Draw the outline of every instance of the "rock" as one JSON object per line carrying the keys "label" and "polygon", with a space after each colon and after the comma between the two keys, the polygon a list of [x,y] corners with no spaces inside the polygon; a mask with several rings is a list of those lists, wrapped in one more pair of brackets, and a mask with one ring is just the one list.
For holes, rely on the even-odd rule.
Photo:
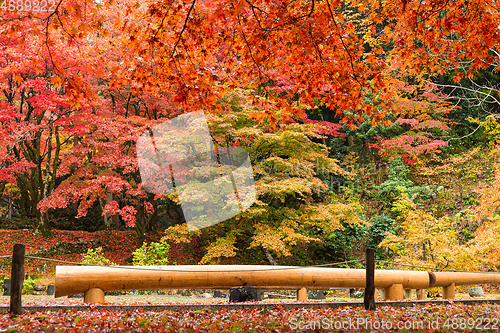
{"label": "rock", "polygon": [[230,302],[236,302],[257,301],[261,301],[261,294],[258,289],[257,287],[243,286],[241,287],[234,287],[230,289],[229,303]]}
{"label": "rock", "polygon": [[5,279],[3,283],[4,292],[3,295],[6,296],[10,296],[11,294],[11,280],[9,279]]}
{"label": "rock", "polygon": [[68,295],[68,298],[83,298],[84,296],[84,294],[83,293],[79,293],[79,294]]}
{"label": "rock", "polygon": [[325,291],[321,290],[309,290],[307,291],[308,295],[308,298],[311,299],[325,299]]}
{"label": "rock", "polygon": [[48,296],[49,295],[54,295],[55,293],[55,285],[48,285],[47,288],[46,292]]}
{"label": "rock", "polygon": [[364,293],[363,291],[359,291],[354,289],[350,289],[350,297],[353,298],[362,298],[364,297]]}
{"label": "rock", "polygon": [[376,299],[383,300],[385,299],[385,289],[377,289],[378,293],[378,298]]}
{"label": "rock", "polygon": [[204,298],[213,298],[212,294],[210,293],[203,293],[202,296]]}
{"label": "rock", "polygon": [[483,290],[481,286],[477,286],[479,287],[474,287],[470,288],[468,292],[470,297],[485,297]]}
{"label": "rock", "polygon": [[33,288],[34,290],[35,291],[43,291],[45,290],[45,286],[44,286],[40,284],[36,284],[36,286],[35,284]]}
{"label": "rock", "polygon": [[33,291],[33,295],[42,295],[42,292],[40,291],[35,291],[37,290]]}
{"label": "rock", "polygon": [[46,274],[48,270],[48,266],[45,262],[44,264],[38,266],[37,268],[37,272],[41,273],[42,274]]}
{"label": "rock", "polygon": [[213,298],[223,298],[223,294],[224,295],[221,291],[217,290],[216,289],[213,293]]}
{"label": "rock", "polygon": [[132,296],[136,296],[140,294],[139,293],[138,290],[132,290],[131,292],[130,290],[128,294]]}

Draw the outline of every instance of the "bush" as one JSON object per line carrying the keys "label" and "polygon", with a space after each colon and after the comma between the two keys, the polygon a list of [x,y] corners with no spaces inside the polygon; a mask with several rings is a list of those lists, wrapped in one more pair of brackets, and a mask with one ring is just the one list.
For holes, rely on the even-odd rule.
{"label": "bush", "polygon": [[136,249],[133,253],[133,265],[141,266],[162,265],[167,265],[169,261],[169,255],[170,245],[165,242],[158,243],[153,242],[148,246],[145,242],[140,248]]}
{"label": "bush", "polygon": [[336,260],[341,261],[354,259],[362,244],[366,238],[367,229],[366,225],[349,224],[343,221],[342,225],[343,229],[336,230],[334,233],[328,236],[324,245],[325,250]]}
{"label": "bush", "polygon": [[377,187],[378,191],[378,196],[381,201],[391,204],[405,192],[411,198],[429,198],[435,190],[435,186],[415,186],[413,182],[408,177],[409,171],[400,157],[392,157],[389,161],[389,166],[388,179],[383,183]]}
{"label": "bush", "polygon": [[82,258],[81,262],[82,264],[91,265],[116,265],[102,255],[102,247],[99,247],[94,250],[92,249],[88,249],[87,254]]}
{"label": "bush", "polygon": [[29,277],[25,279],[24,278],[23,283],[22,294],[33,294],[35,285],[36,285],[40,282],[39,281],[38,279],[33,279]]}
{"label": "bush", "polygon": [[393,233],[395,228],[394,224],[395,220],[387,215],[378,215],[372,218],[370,230],[369,246],[375,249],[375,254],[378,260],[383,258],[383,250],[378,247],[378,244],[383,241],[388,233]]}

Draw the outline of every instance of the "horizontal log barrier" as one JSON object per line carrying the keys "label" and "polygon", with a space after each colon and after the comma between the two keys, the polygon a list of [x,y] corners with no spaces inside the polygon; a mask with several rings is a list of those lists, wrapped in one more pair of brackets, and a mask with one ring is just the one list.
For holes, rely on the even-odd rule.
{"label": "horizontal log barrier", "polygon": [[[270,286],[298,290],[302,288],[319,289],[334,287],[359,288],[365,288],[365,269],[355,269],[283,266],[226,265],[183,265],[179,266],[119,266],[108,267],[98,266],[56,266],[55,298],[79,293],[83,293],[94,296],[85,297],[85,301],[92,299],[102,299],[98,294],[108,291],[174,289],[227,289],[240,286],[250,286],[263,287]],[[396,285],[413,289],[424,289],[429,287],[430,279],[429,273],[422,271],[375,270],[375,287],[384,289]]]}
{"label": "horizontal log barrier", "polygon": [[[280,289],[297,290],[298,300],[305,300],[306,289],[355,288],[364,288],[366,280],[364,269],[281,266],[236,265],[178,265],[172,266],[56,266],[55,297],[84,293],[84,301],[88,303],[104,302],[104,292],[109,291],[176,289],[227,289],[240,286],[254,286],[263,289]],[[419,300],[425,298],[423,290],[433,287],[443,287],[443,298],[454,299],[456,285],[500,284],[500,273],[460,272],[437,272],[390,270],[375,270],[375,287],[384,291],[384,299],[402,299],[404,289],[416,289]]]}
{"label": "horizontal log barrier", "polygon": [[486,272],[432,272],[430,273],[435,281],[433,285],[435,287],[445,287],[455,283],[455,285],[470,285],[493,284],[500,284],[500,273]]}

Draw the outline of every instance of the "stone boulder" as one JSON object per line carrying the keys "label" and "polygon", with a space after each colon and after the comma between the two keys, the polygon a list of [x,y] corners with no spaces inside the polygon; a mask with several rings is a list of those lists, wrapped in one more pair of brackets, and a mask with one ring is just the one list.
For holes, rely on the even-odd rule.
{"label": "stone boulder", "polygon": [[325,299],[325,291],[323,290],[309,290],[307,291],[308,295],[308,298],[311,299],[319,300],[320,299]]}
{"label": "stone boulder", "polygon": [[468,292],[470,297],[485,297],[485,295],[481,286],[477,286],[479,287],[474,287],[470,288]]}
{"label": "stone boulder", "polygon": [[230,289],[229,303],[230,302],[236,302],[257,301],[261,301],[261,294],[258,289],[257,287],[252,287],[245,286],[241,287],[234,287]]}

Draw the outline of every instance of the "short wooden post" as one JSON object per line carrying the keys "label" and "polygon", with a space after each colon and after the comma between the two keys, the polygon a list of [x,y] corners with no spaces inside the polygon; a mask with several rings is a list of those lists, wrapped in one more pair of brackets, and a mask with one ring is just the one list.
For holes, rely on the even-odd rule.
{"label": "short wooden post", "polygon": [[84,293],[84,302],[87,303],[104,303],[105,299],[105,295],[104,291],[99,288],[91,288]]}
{"label": "short wooden post", "polygon": [[307,300],[307,289],[304,287],[297,290],[297,300],[303,302]]}
{"label": "short wooden post", "polygon": [[366,310],[375,310],[376,306],[375,305],[375,294],[374,273],[374,268],[375,270],[374,263],[375,265],[374,256],[374,252],[373,248],[366,248],[366,279],[364,297],[364,305]]}
{"label": "short wooden post", "polygon": [[391,300],[402,300],[403,298],[403,285],[401,284],[394,284],[385,289],[385,295],[386,299]]}
{"label": "short wooden post", "polygon": [[24,265],[25,249],[25,245],[17,243],[13,248],[12,264],[11,277],[11,285],[10,308],[10,313],[14,315],[18,315],[22,314],[22,292],[24,277]]}
{"label": "short wooden post", "polygon": [[425,289],[416,289],[416,295],[418,300],[424,300],[425,298]]}
{"label": "short wooden post", "polygon": [[443,299],[455,299],[455,283],[453,283],[448,286],[444,287],[443,288]]}

